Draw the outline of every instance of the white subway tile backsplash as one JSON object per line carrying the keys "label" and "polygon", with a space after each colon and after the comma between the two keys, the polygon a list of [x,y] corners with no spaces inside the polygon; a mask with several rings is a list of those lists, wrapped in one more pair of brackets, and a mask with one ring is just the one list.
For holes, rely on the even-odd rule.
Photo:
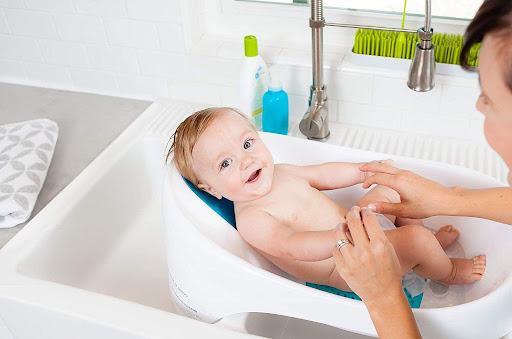
{"label": "white subway tile backsplash", "polygon": [[50,64],[55,64],[75,66],[84,66],[88,64],[85,48],[82,44],[76,43],[64,42],[48,40],[39,40],[38,44],[39,44],[41,50],[45,61]]}
{"label": "white subway tile backsplash", "polygon": [[8,27],[7,22],[4,16],[2,8],[0,8],[0,34],[10,34],[9,28]]}
{"label": "white subway tile backsplash", "polygon": [[346,102],[339,102],[338,107],[338,122],[389,129],[400,129],[402,118],[402,111],[395,108],[383,107],[378,107],[373,105],[369,105]]}
{"label": "white subway tile backsplash", "polygon": [[[238,43],[223,43],[221,47],[219,48],[217,56],[223,58],[229,59],[242,60],[245,54],[244,49],[243,36]],[[277,60],[280,53],[281,53],[281,49],[275,47],[263,46],[258,46],[258,52],[267,65],[269,66],[277,64]]]}
{"label": "white subway tile backsplash", "polygon": [[182,25],[178,24],[174,24],[158,23],[157,26],[161,49],[165,51],[177,52],[184,53],[186,52],[185,42]]}
{"label": "white subway tile backsplash", "polygon": [[468,117],[473,117],[481,115],[476,108],[476,103],[481,91],[476,88],[463,87],[448,85],[445,84],[442,91],[440,109],[440,114],[456,115]]}
{"label": "white subway tile backsplash", "polygon": [[107,71],[126,73],[139,73],[137,56],[134,48],[115,47],[85,46],[91,67]]}
{"label": "white subway tile backsplash", "polygon": [[165,53],[150,51],[139,50],[137,53],[140,67],[141,69],[141,73],[145,75],[165,77],[171,78],[181,72],[186,72],[184,65],[186,61],[186,56],[177,55],[169,53]]}
{"label": "white subway tile backsplash", "polygon": [[[300,50],[296,49],[283,49],[279,55],[277,62],[278,64],[299,66],[304,67],[312,67],[312,54],[311,49]],[[343,57],[341,54],[329,53],[324,52],[324,70],[338,70],[341,64]]]}
{"label": "white subway tile backsplash", "polygon": [[372,99],[373,89],[373,76],[358,73],[342,72],[325,72],[325,81],[327,88],[328,98],[332,100],[338,100],[342,101],[366,104],[370,104]]}
{"label": "white subway tile backsplash", "polygon": [[138,51],[139,64],[141,68],[141,73],[148,76],[165,77],[172,79],[178,79],[193,82],[223,85],[226,86],[237,86],[239,77],[240,63],[236,61],[202,56],[188,55],[147,51]]}
{"label": "white subway tile backsplash", "polygon": [[0,35],[0,57],[18,60],[37,61],[42,61],[42,56],[38,46],[35,40],[31,38],[20,37],[16,37],[8,35]]}
{"label": "white subway tile backsplash", "polygon": [[[243,41],[239,43],[222,43],[222,44],[218,50],[217,55],[218,57],[228,59],[235,59],[241,60],[244,55],[244,48]],[[266,58],[264,61],[267,62]]]}
{"label": "white subway tile backsplash", "polygon": [[116,79],[113,74],[106,72],[97,71],[93,71],[85,69],[76,69],[72,68],[69,70],[75,89],[81,91],[93,93],[100,93],[110,95],[119,95],[119,90]]}
{"label": "white subway tile backsplash", "polygon": [[310,92],[310,87],[312,84],[312,72],[311,68],[302,67],[294,66],[281,66],[280,77],[283,83],[283,88],[288,94],[304,96],[309,96]]}
{"label": "white subway tile backsplash", "polygon": [[168,96],[168,89],[165,79],[138,76],[134,75],[126,75],[122,74],[117,76],[117,81],[119,86],[120,94],[125,97],[147,100],[155,100],[159,98]]}
{"label": "white subway tile backsplash", "polygon": [[376,105],[412,110],[419,112],[438,112],[439,108],[442,88],[441,84],[436,85],[430,92],[416,92],[408,88],[406,83],[406,79],[399,79],[377,76],[374,77],[373,96],[372,103]]}
{"label": "white subway tile backsplash", "polygon": [[58,66],[38,63],[24,62],[23,65],[28,80],[37,84],[40,86],[47,87],[47,86],[57,88],[72,88],[73,85],[70,76],[68,72],[65,68]]}
{"label": "white subway tile backsplash", "polygon": [[474,88],[478,89],[480,88],[478,80],[478,77],[470,78],[467,77],[453,76],[442,75],[436,74],[436,83],[440,84],[444,84],[457,86]]}
{"label": "white subway tile backsplash", "polygon": [[101,0],[74,0],[76,11],[81,14],[93,15],[101,17],[125,17],[127,14],[126,8],[124,0],[107,0],[109,1]]}
{"label": "white subway tile backsplash", "polygon": [[[289,104],[289,114],[290,118],[294,118],[299,119],[303,117],[306,112],[308,108],[308,97],[306,96],[302,96],[292,95],[288,94]],[[332,105],[331,106],[329,102],[329,110]],[[336,106],[336,104],[333,105]]]}
{"label": "white subway tile backsplash", "polygon": [[159,49],[158,33],[155,24],[151,23],[125,19],[115,19],[109,18],[104,20],[108,39],[111,44],[117,46],[144,48],[155,49]]}
{"label": "white subway tile backsplash", "polygon": [[102,20],[96,17],[80,15],[54,15],[54,19],[59,35],[62,40],[65,40],[98,44],[105,44],[106,42],[105,32],[103,26]]}
{"label": "white subway tile backsplash", "polygon": [[0,0],[0,7],[13,8],[25,8],[25,5],[23,0]]}
{"label": "white subway tile backsplash", "polygon": [[229,87],[221,86],[220,90],[221,100],[221,104],[222,106],[233,107],[238,107],[239,105],[238,98],[239,100],[238,91],[238,87]]}
{"label": "white subway tile backsplash", "polygon": [[191,82],[179,80],[169,80],[168,83],[169,93],[169,97],[173,99],[204,103],[213,106],[219,106],[222,104],[221,95],[221,91],[219,86],[214,85]]}
{"label": "white subway tile backsplash", "polygon": [[154,0],[150,1],[144,0],[126,0],[126,6],[128,10],[128,15],[133,18],[151,21],[163,21],[177,23],[181,23],[181,14],[178,0]]}
{"label": "white subway tile backsplash", "polygon": [[192,47],[189,53],[191,54],[203,56],[208,56],[213,57],[217,56],[218,52],[223,44],[223,42],[221,41],[215,41],[211,41],[203,42],[199,44],[192,46]]}
{"label": "white subway tile backsplash", "polygon": [[43,38],[57,39],[58,37],[51,15],[46,13],[29,10],[21,10],[4,8],[3,10],[11,31],[15,35],[25,35]]}
{"label": "white subway tile backsplash", "polygon": [[0,59],[0,82],[13,82],[15,83],[20,81],[20,78],[23,84],[26,80],[26,78],[21,62],[9,60]]}
{"label": "white subway tile backsplash", "polygon": [[36,10],[57,11],[70,12],[74,12],[74,6],[72,0],[43,0],[45,1],[37,0],[25,0],[26,5],[27,3],[27,8]]}

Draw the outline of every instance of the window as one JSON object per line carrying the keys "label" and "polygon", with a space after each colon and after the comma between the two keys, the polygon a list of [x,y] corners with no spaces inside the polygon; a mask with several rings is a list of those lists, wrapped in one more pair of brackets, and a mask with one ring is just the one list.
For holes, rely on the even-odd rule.
{"label": "window", "polygon": [[[358,11],[394,13],[393,14],[402,13],[404,4],[403,0],[323,0],[324,7],[328,7],[342,9],[346,9]],[[440,18],[471,20],[483,2],[483,0],[445,0],[441,1],[432,1],[432,16]],[[424,15],[425,7],[425,0],[409,0],[407,3],[406,14],[420,15]],[[301,6],[308,6],[311,0],[237,0],[242,1],[276,3],[287,4]],[[398,26],[402,23],[397,23]]]}

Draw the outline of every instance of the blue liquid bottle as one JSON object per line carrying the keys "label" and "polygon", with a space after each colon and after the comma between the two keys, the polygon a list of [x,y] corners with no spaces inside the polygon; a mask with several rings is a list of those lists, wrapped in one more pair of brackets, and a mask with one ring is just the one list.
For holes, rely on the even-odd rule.
{"label": "blue liquid bottle", "polygon": [[264,94],[263,99],[262,128],[264,132],[270,132],[287,135],[288,130],[289,112],[288,95],[283,90],[282,84],[279,78],[278,71],[274,68],[270,70],[270,82],[268,87],[268,91]]}

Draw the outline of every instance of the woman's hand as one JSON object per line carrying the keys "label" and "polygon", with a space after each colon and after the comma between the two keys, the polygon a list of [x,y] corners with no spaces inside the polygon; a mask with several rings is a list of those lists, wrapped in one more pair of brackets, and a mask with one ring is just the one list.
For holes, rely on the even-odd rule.
{"label": "woman's hand", "polygon": [[448,209],[457,194],[456,189],[449,188],[422,177],[410,171],[403,170],[396,168],[385,162],[371,162],[361,166],[360,170],[364,172],[371,172],[376,173],[368,177],[363,184],[363,188],[369,188],[371,185],[376,184],[387,186],[398,192],[401,198],[401,203],[393,203],[377,202],[373,203],[368,206],[373,212],[384,214],[390,214],[402,217],[417,219],[427,218],[433,215],[441,215],[449,213]]}
{"label": "woman's hand", "polygon": [[375,215],[367,209],[362,210],[356,206],[351,209],[347,216],[348,229],[350,236],[346,235],[342,240],[351,240],[339,248],[335,247],[333,253],[337,269],[340,275],[354,292],[360,296],[368,310],[378,335],[380,339],[403,338],[421,338],[415,319],[402,287],[402,280],[401,267],[393,247],[383,232]]}
{"label": "woman's hand", "polygon": [[338,272],[354,292],[359,295],[366,304],[378,302],[383,298],[391,294],[399,298],[402,292],[402,279],[401,268],[396,254],[392,245],[383,232],[377,219],[369,209],[361,209],[355,205],[349,212],[347,216],[348,230],[350,234],[343,238],[352,241],[339,249],[335,248],[333,254]]}

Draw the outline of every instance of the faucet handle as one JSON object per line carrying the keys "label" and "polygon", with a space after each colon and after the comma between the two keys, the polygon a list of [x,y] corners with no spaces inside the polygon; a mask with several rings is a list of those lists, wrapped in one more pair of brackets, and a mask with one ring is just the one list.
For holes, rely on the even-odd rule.
{"label": "faucet handle", "polygon": [[329,136],[328,119],[328,112],[326,102],[319,104],[312,102],[308,110],[305,114],[299,125],[300,131],[309,139],[314,139],[325,140]]}

